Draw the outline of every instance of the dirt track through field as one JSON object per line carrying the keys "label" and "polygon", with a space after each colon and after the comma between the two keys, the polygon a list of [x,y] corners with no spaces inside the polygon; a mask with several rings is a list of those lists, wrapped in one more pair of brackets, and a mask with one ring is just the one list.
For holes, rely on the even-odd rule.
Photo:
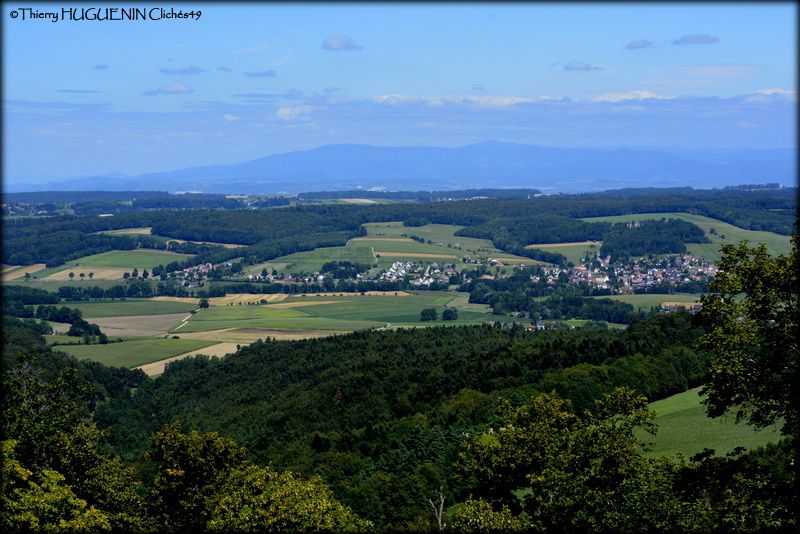
{"label": "dirt track through field", "polygon": [[23,278],[27,272],[28,273],[33,274],[46,268],[45,263],[40,263],[27,266],[4,266],[2,272],[2,282]]}
{"label": "dirt track through field", "polygon": [[237,351],[237,343],[225,342],[204,348],[178,355],[173,357],[143,365],[136,368],[144,371],[149,376],[155,376],[163,374],[167,364],[174,361],[202,354],[214,357],[221,357]]}
{"label": "dirt track through field", "polygon": [[175,324],[188,319],[192,315],[184,313],[170,314],[120,317],[86,318],[90,323],[98,324],[103,332],[110,337],[125,336],[150,336],[164,334],[168,332]]}
{"label": "dirt track through field", "polygon": [[416,242],[412,239],[403,237],[356,237],[358,238],[353,238],[349,241],[374,241],[397,242]]}

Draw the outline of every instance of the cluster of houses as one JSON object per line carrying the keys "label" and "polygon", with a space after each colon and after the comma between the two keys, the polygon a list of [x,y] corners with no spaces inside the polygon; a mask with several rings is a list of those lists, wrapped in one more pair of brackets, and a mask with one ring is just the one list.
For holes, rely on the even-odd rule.
{"label": "cluster of houses", "polygon": [[408,278],[411,285],[422,286],[429,286],[435,282],[442,283],[448,283],[451,277],[458,274],[454,264],[442,264],[435,262],[428,264],[422,264],[405,261],[407,262],[396,261],[390,267],[378,274],[378,280],[393,281],[400,281]]}
{"label": "cluster of houses", "polygon": [[[715,264],[690,255],[678,255],[670,258],[656,259],[643,258],[626,263],[611,263],[611,257],[598,258],[594,261],[568,268],[564,267],[545,267],[543,276],[548,284],[555,285],[563,274],[571,284],[587,283],[599,289],[607,289],[618,294],[626,294],[665,283],[675,286],[692,282],[710,282],[716,275],[718,270]],[[543,278],[539,276],[532,276],[530,281],[539,283]]]}

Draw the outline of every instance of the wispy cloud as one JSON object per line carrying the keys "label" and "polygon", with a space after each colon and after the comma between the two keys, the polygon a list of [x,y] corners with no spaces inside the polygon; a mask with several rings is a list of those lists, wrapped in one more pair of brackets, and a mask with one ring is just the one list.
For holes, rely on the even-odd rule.
{"label": "wispy cloud", "polygon": [[323,42],[322,48],[327,50],[336,51],[352,51],[361,50],[363,47],[355,43],[349,36],[341,35],[328,36]]}
{"label": "wispy cloud", "polygon": [[238,121],[241,118],[237,116],[232,114],[227,114],[223,115],[223,121],[224,121],[229,123]]}
{"label": "wispy cloud", "polygon": [[60,89],[56,92],[63,93],[84,94],[99,93],[101,92],[97,90],[79,89]]}
{"label": "wispy cloud", "polygon": [[162,74],[169,75],[193,75],[202,73],[207,71],[197,66],[191,65],[190,66],[179,68],[163,68],[158,71]]}
{"label": "wispy cloud", "polygon": [[222,72],[229,73],[233,71],[234,70],[230,68],[225,66],[220,66],[216,68],[218,69],[217,70]]}
{"label": "wispy cloud", "polygon": [[299,106],[290,106],[278,108],[275,115],[277,119],[286,120],[295,120],[303,118],[313,111],[313,107],[304,105]]}
{"label": "wispy cloud", "polygon": [[745,64],[701,64],[682,67],[680,70],[681,74],[694,77],[723,78],[744,78],[757,75],[760,69],[759,65]]}
{"label": "wispy cloud", "polygon": [[468,105],[480,107],[503,107],[536,102],[536,99],[530,97],[477,95],[454,95],[431,97],[424,97],[410,96],[397,94],[375,96],[372,100],[377,103],[393,105],[404,104],[421,104],[429,106],[460,105]]}
{"label": "wispy cloud", "polygon": [[277,71],[270,69],[266,70],[245,72],[244,75],[250,77],[254,77],[258,78],[265,77],[276,77]]}
{"label": "wispy cloud", "polygon": [[180,82],[163,86],[158,89],[154,90],[149,90],[142,93],[142,95],[147,96],[152,96],[174,94],[185,94],[192,93],[193,89],[189,86]]}
{"label": "wispy cloud", "polygon": [[573,61],[570,61],[563,66],[563,70],[570,71],[584,71],[599,70],[603,70],[603,67],[579,61]]}
{"label": "wispy cloud", "polygon": [[640,49],[649,48],[653,46],[652,42],[646,39],[640,39],[629,42],[625,47],[626,49],[631,50],[636,50]]}
{"label": "wispy cloud", "polygon": [[613,103],[631,100],[646,100],[650,99],[667,100],[673,98],[658,95],[650,91],[644,90],[634,90],[636,91],[620,92],[608,92],[597,95],[593,100],[597,102],[609,102]]}
{"label": "wispy cloud", "polygon": [[231,51],[229,54],[246,54],[253,53],[261,51],[268,49],[272,45],[265,43],[257,45],[243,48]]}
{"label": "wispy cloud", "polygon": [[104,64],[97,64],[99,65],[95,65],[94,68],[96,70],[106,70],[110,67],[108,65]]}
{"label": "wispy cloud", "polygon": [[677,39],[672,42],[673,45],[688,45],[709,44],[713,44],[719,41],[718,37],[706,34],[694,34],[692,35],[685,35]]}

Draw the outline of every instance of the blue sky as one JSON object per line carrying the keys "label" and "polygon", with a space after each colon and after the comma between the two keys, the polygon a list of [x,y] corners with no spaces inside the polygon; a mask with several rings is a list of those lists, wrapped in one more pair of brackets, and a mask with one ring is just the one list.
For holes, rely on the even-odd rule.
{"label": "blue sky", "polygon": [[[554,146],[677,148],[745,147],[764,148],[795,147],[796,71],[795,4],[474,4],[175,4],[176,9],[203,11],[198,21],[77,21],[10,18],[18,4],[3,4],[4,176],[23,181],[118,171],[131,174],[219,163],[233,163],[272,154],[336,143],[457,146],[486,139]],[[88,4],[31,4],[40,13]],[[140,4],[148,9],[166,4]]]}

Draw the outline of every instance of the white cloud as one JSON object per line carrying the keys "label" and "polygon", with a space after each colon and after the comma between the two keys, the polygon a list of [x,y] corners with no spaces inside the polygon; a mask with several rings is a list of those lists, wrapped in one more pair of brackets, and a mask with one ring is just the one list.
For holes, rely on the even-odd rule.
{"label": "white cloud", "polygon": [[146,91],[143,94],[147,96],[152,96],[166,94],[183,94],[192,93],[193,89],[189,86],[181,82],[177,82],[172,84],[161,86],[159,89]]}
{"label": "white cloud", "polygon": [[761,89],[753,92],[757,94],[772,95],[794,95],[795,91],[788,90],[778,87],[773,87],[775,88]]}
{"label": "white cloud", "polygon": [[349,36],[343,35],[328,36],[323,42],[322,48],[327,50],[336,51],[352,51],[361,50],[363,47],[355,43]]}
{"label": "white cloud", "polygon": [[283,120],[294,120],[302,118],[313,110],[312,106],[300,105],[302,106],[292,106],[280,107],[276,112],[276,118]]}
{"label": "white cloud", "polygon": [[612,102],[610,103],[632,100],[658,99],[659,100],[671,99],[674,97],[667,97],[658,95],[650,91],[644,90],[635,90],[637,91],[619,92],[608,92],[597,95],[593,100],[597,102]]}
{"label": "white cloud", "polygon": [[222,117],[224,121],[229,123],[234,122],[239,120],[239,117],[235,115],[231,114],[226,114]]}
{"label": "white cloud", "polygon": [[396,94],[374,96],[373,101],[384,104],[394,105],[415,103],[431,106],[441,106],[449,104],[468,104],[480,107],[504,107],[524,103],[534,103],[536,99],[529,97],[469,95],[452,95],[437,97],[419,97]]}

